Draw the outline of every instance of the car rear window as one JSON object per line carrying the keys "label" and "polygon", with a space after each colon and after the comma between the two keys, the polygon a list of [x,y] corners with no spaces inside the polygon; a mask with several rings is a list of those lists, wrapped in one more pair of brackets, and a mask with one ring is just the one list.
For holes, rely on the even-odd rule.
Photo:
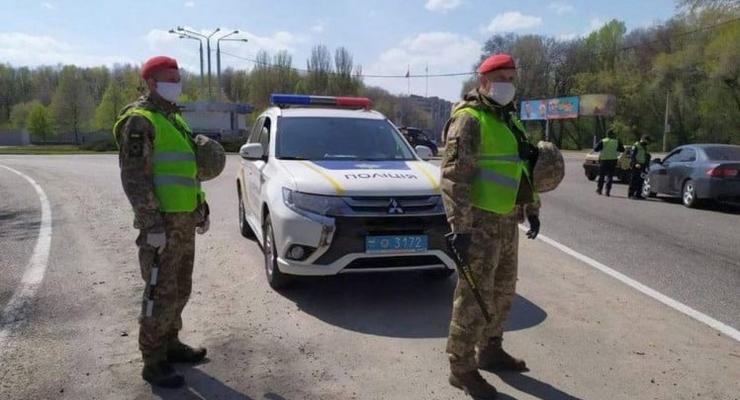
{"label": "car rear window", "polygon": [[283,159],[331,160],[370,160],[374,161],[391,160],[415,160],[414,154],[391,124],[386,120],[351,118],[311,117],[288,117],[279,119],[278,127],[276,157]]}
{"label": "car rear window", "polygon": [[710,160],[721,161],[740,161],[740,146],[717,146],[713,147],[707,147],[704,149],[707,155]]}

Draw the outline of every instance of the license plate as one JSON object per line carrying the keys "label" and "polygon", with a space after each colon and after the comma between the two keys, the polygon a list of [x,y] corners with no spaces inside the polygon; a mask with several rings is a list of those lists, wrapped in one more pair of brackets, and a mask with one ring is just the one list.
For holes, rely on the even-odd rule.
{"label": "license plate", "polygon": [[419,252],[426,251],[428,247],[428,239],[427,235],[391,235],[387,236],[366,236],[366,253],[398,253]]}

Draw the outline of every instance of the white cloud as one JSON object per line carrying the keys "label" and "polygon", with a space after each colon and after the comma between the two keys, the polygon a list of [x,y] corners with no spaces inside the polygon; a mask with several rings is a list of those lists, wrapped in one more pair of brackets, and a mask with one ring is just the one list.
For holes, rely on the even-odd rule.
{"label": "white cloud", "polygon": [[195,6],[196,5],[194,1],[187,1],[184,3],[184,7],[187,8],[194,8]]}
{"label": "white cloud", "polygon": [[569,13],[575,11],[575,7],[563,1],[555,1],[551,3],[550,3],[548,7],[549,9],[554,11],[556,14],[561,15]]}
{"label": "white cloud", "polygon": [[426,5],[425,3],[425,8],[430,11],[438,11],[445,12],[454,9],[458,7],[462,4],[462,0],[427,0]]}
{"label": "white cloud", "polygon": [[606,23],[601,18],[595,17],[589,21],[589,25],[587,30],[584,34],[584,36],[586,36],[592,32],[596,31],[603,27]]}
{"label": "white cloud", "polygon": [[322,21],[320,21],[316,23],[310,28],[311,32],[316,33],[323,33],[325,29],[325,23]]}
{"label": "white cloud", "polygon": [[17,66],[31,66],[65,64],[72,64],[84,66],[112,65],[118,63],[132,63],[130,59],[116,55],[94,55],[79,46],[75,46],[57,39],[50,36],[38,36],[15,32],[0,32],[0,59]]}
{"label": "white cloud", "polygon": [[[363,71],[368,75],[405,75],[408,67],[412,75],[424,75],[426,66],[429,65],[429,74],[468,71],[472,71],[472,65],[478,60],[481,53],[481,44],[471,38],[450,32],[427,32],[405,39],[398,45],[384,51],[374,63]],[[450,100],[459,100],[461,84],[467,77],[436,77],[429,79],[429,95],[441,97]],[[363,79],[367,85],[380,86],[392,92],[406,94],[408,81],[402,78],[372,78],[367,77]],[[421,95],[425,95],[425,77],[411,78],[411,93]]]}
{"label": "white cloud", "polygon": [[491,33],[502,32],[509,32],[513,31],[534,28],[542,24],[542,18],[529,15],[525,15],[517,11],[508,12],[495,16],[488,26],[484,30]]}
{"label": "white cloud", "polygon": [[44,2],[41,4],[43,8],[50,10],[52,10],[56,9],[56,6],[53,4],[49,2]]}
{"label": "white cloud", "polygon": [[567,41],[575,39],[578,35],[574,33],[562,33],[556,36],[556,40],[561,41]]}

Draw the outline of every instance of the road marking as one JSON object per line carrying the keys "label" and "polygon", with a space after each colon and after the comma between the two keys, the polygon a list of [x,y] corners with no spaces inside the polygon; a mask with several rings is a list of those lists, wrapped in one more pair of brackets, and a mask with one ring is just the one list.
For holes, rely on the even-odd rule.
{"label": "road marking", "polygon": [[[659,292],[605,265],[562,244],[546,236],[539,234],[537,238],[550,245],[629,286],[658,301],[698,321],[703,323],[740,342],[740,331],[737,330],[715,319]],[[524,226],[520,225],[520,229],[527,230]]]}
{"label": "road marking", "polygon": [[35,189],[41,204],[41,222],[37,241],[26,269],[19,285],[0,316],[0,350],[5,348],[5,344],[12,331],[19,327],[26,317],[25,313],[42,281],[47,268],[52,234],[52,219],[51,208],[47,197],[41,186],[30,177],[10,167],[0,165],[1,167],[22,177]]}

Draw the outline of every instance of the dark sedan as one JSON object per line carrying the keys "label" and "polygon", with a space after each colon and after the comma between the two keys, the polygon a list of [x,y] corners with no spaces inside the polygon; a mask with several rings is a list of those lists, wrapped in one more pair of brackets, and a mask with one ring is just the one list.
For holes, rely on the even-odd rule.
{"label": "dark sedan", "polygon": [[658,194],[664,194],[669,196],[680,197],[684,206],[692,208],[696,207],[706,200],[731,201],[740,201],[740,146],[713,144],[682,145],[669,153],[663,160],[654,159],[651,163],[643,188],[643,197],[654,197]]}

